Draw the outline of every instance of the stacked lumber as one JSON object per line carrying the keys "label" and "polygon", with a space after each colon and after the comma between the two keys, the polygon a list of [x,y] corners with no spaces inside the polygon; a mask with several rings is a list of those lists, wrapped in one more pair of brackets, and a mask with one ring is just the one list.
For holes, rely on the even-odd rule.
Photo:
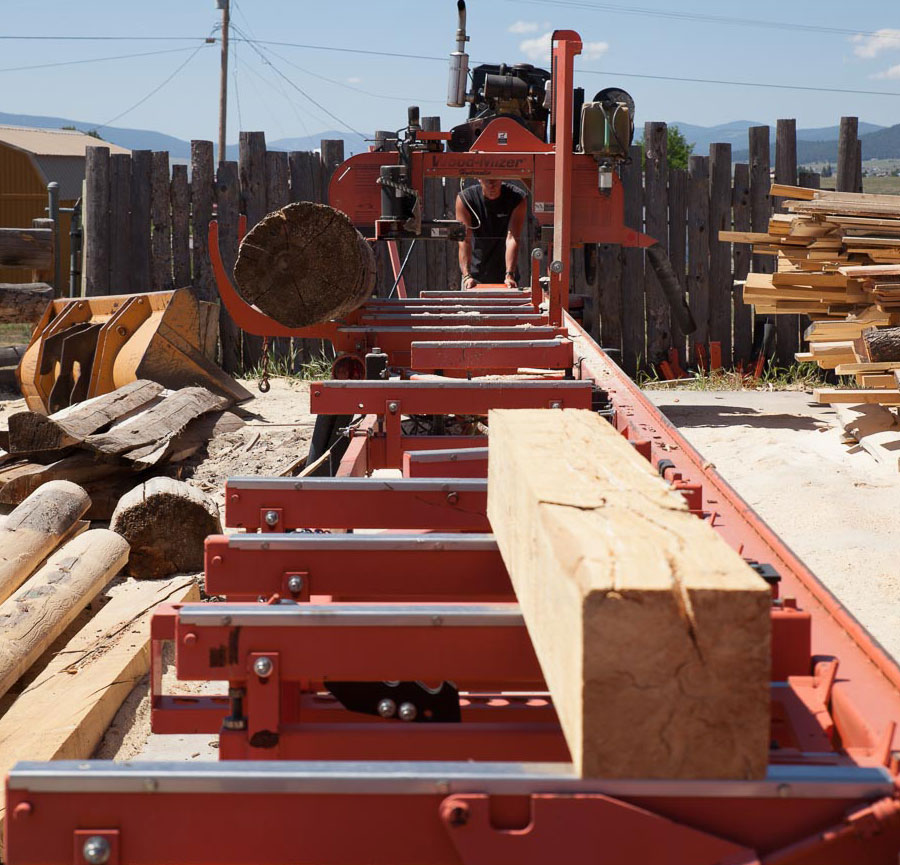
{"label": "stacked lumber", "polygon": [[68,480],[82,485],[92,500],[88,518],[108,521],[120,497],[152,472],[190,457],[216,435],[241,428],[243,421],[229,410],[233,399],[197,386],[171,391],[152,381],[138,380],[101,396],[74,405],[48,416],[26,410],[11,416],[5,450],[0,452],[0,504],[18,504],[42,485],[54,480]]}
{"label": "stacked lumber", "polygon": [[614,778],[764,778],[769,748],[770,589],[710,525],[691,514],[683,497],[671,489],[625,439],[596,413],[576,410],[495,410],[490,413],[488,515],[577,771],[583,776]]}
{"label": "stacked lumber", "polygon": [[812,321],[804,333],[809,349],[796,355],[798,361],[815,362],[821,368],[856,377],[857,389],[825,388],[816,391],[817,400],[824,403],[875,403],[891,406],[900,405],[900,384],[896,373],[900,366],[900,196],[846,193],[773,184],[770,194],[788,198],[784,203],[787,213],[772,215],[766,233],[722,231],[719,235],[721,241],[752,244],[754,253],[777,256],[774,274],[748,274],[742,298],[760,314],[807,314]]}

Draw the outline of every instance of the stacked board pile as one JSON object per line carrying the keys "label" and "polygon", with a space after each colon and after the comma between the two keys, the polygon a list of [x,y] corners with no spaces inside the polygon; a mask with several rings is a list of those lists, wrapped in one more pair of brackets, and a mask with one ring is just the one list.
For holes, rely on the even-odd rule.
{"label": "stacked board pile", "polygon": [[817,400],[824,403],[877,403],[890,406],[900,405],[900,196],[837,192],[774,184],[770,194],[785,198],[786,213],[773,215],[766,233],[720,231],[721,241],[752,244],[754,253],[777,256],[774,274],[750,273],[745,281],[743,299],[761,314],[807,314],[812,321],[804,333],[810,350],[796,355],[798,361],[810,361],[843,375],[855,375],[858,387],[854,389],[823,388],[816,391]]}

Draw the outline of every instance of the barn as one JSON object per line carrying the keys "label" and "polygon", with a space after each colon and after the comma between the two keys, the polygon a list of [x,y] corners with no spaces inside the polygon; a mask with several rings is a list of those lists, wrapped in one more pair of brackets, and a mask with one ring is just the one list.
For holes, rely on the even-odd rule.
{"label": "barn", "polygon": [[[111,153],[128,154],[129,150],[78,131],[10,126],[0,126],[0,227],[30,227],[33,219],[47,216],[47,184],[54,181],[60,185],[60,202],[62,207],[71,207],[81,195],[85,171],[85,148],[99,145],[108,146]],[[62,213],[60,221],[60,246],[62,281],[65,287],[68,283],[70,244],[70,214]],[[22,269],[0,268],[0,282],[26,282],[31,280],[31,272]]]}

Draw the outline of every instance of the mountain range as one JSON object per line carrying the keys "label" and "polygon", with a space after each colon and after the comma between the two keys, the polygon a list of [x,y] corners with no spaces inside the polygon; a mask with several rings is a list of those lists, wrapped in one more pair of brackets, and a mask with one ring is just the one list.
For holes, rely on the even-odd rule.
{"label": "mountain range", "polygon": [[[732,143],[734,162],[747,161],[747,129],[763,123],[743,120],[706,127],[674,120],[670,125],[676,125],[697,154],[706,154],[711,143],[720,142]],[[167,150],[174,161],[184,161],[190,158],[190,142],[155,131],[117,127],[104,127],[99,131],[103,139],[130,149]],[[838,126],[797,129],[798,163],[835,162],[837,157]],[[900,159],[900,124],[887,127],[860,121],[859,130],[864,159]],[[367,139],[353,133],[328,130],[315,135],[274,139],[266,143],[271,150],[317,150],[322,139],[339,139],[344,141],[347,155],[365,150],[368,144]],[[46,128],[74,127],[82,132],[97,129],[98,124],[59,117],[0,113],[0,124]],[[238,144],[230,144],[226,149],[228,159],[237,159]],[[774,126],[770,140],[774,155]]]}

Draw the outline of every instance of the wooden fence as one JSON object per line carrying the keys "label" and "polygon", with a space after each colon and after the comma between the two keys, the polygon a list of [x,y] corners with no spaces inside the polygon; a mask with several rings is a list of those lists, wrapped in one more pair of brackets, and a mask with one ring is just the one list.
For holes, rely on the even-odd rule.
{"label": "wooden fence", "polygon": [[[667,157],[667,129],[663,122],[645,125],[645,159],[639,146],[632,146],[630,162],[621,168],[627,226],[650,234],[666,247],[699,328],[689,337],[679,331],[643,251],[605,244],[573,252],[572,292],[586,297],[586,326],[604,347],[615,351],[623,367],[632,374],[663,358],[672,346],[678,350],[682,363],[692,360],[697,343],[720,342],[725,367],[751,360],[755,320],[733,285],[750,271],[770,271],[773,259],[749,254],[748,246],[718,242],[719,229],[765,231],[770,215],[780,202],[770,200],[770,128],[753,126],[748,133],[749,162],[732,164],[730,144],[711,144],[708,155],[692,155],[687,169],[670,167]],[[192,285],[201,299],[216,300],[217,293],[209,262],[206,231],[211,218],[219,218],[221,255],[229,272],[236,259],[238,215],[244,213],[251,227],[269,212],[291,201],[325,201],[329,177],[344,158],[343,142],[323,140],[320,153],[267,151],[263,132],[241,132],[238,162],[225,162],[214,168],[212,142],[192,141],[190,182],[185,164],[170,167],[167,152],[134,151],[131,155],[112,155],[103,147],[88,148],[86,169],[84,291],[88,295],[140,292]],[[407,290],[414,295],[424,288],[457,288],[460,277],[455,242],[420,242],[412,249],[404,273]],[[239,332],[223,308],[220,318],[221,364],[231,373],[259,362],[261,339]],[[818,185],[818,175],[797,171],[795,120],[779,120],[776,128],[774,179],[784,184]],[[855,118],[842,118],[837,188],[859,190],[861,179]],[[457,182],[428,180],[426,218],[453,218]],[[790,364],[801,342],[801,316],[777,316],[777,361]],[[379,295],[391,291],[393,280],[385,250],[379,250]],[[520,270],[526,275],[534,227],[529,224],[522,240]],[[316,343],[294,341],[300,362],[314,352]],[[275,354],[286,354],[290,341],[276,340]],[[405,242],[400,247],[401,261],[410,250]]]}

